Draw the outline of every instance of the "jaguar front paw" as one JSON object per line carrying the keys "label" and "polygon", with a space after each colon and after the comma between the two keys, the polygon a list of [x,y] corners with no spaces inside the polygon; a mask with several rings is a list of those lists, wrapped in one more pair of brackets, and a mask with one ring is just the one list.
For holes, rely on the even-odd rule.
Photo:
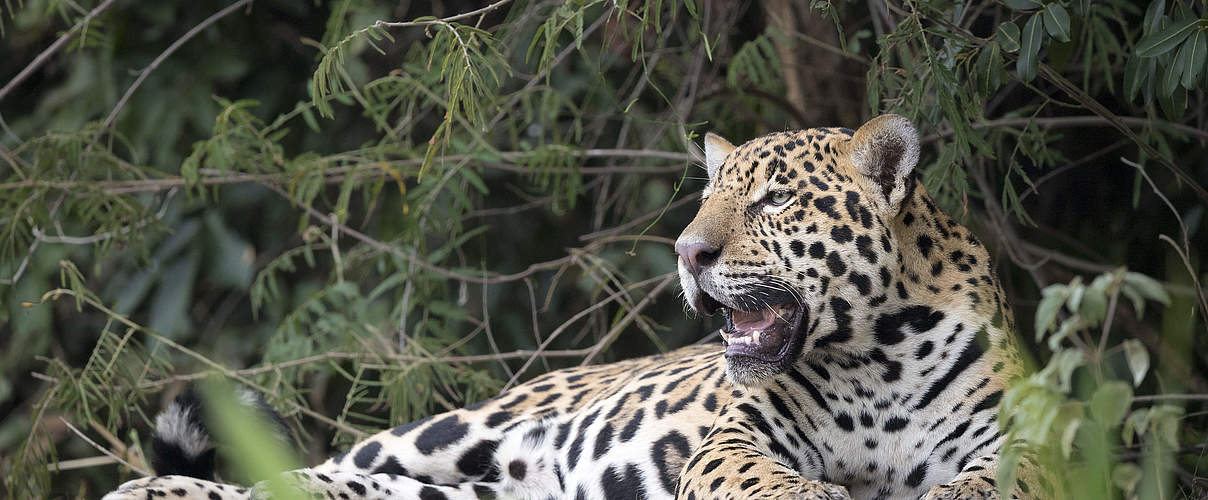
{"label": "jaguar front paw", "polygon": [[846,487],[839,485],[817,481],[806,481],[796,492],[783,498],[794,500],[850,500],[852,499]]}
{"label": "jaguar front paw", "polygon": [[248,489],[235,486],[215,483],[184,476],[169,475],[149,477],[134,480],[124,483],[116,490],[105,495],[101,500],[143,500],[153,498],[165,498],[211,500],[248,500],[252,498]]}
{"label": "jaguar front paw", "polygon": [[996,500],[1000,498],[995,483],[991,479],[983,477],[976,477],[939,485],[930,489],[920,500]]}

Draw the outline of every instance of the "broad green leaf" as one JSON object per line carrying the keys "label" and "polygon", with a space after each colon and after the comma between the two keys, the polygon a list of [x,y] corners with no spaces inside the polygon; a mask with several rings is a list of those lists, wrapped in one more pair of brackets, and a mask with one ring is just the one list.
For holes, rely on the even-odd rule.
{"label": "broad green leaf", "polygon": [[1188,58],[1193,49],[1189,49],[1192,43],[1183,43],[1180,47],[1173,59],[1162,71],[1162,78],[1160,90],[1162,96],[1170,96],[1179,85],[1186,70],[1191,62]]}
{"label": "broad green leaf", "polygon": [[1176,86],[1172,94],[1160,96],[1158,100],[1163,113],[1169,120],[1176,121],[1180,120],[1187,107],[1187,91],[1179,86]]}
{"label": "broad green leaf", "polygon": [[1085,286],[1081,282],[1081,277],[1076,277],[1069,283],[1070,295],[1066,302],[1066,309],[1072,313],[1079,313],[1081,308],[1082,300],[1087,290]]}
{"label": "broad green leaf", "polygon": [[1144,99],[1144,103],[1147,107],[1154,101],[1154,93],[1159,81],[1159,76],[1157,73],[1157,68],[1158,58],[1147,58],[1142,60],[1149,62],[1145,67],[1144,72],[1151,76],[1147,80],[1142,88]]}
{"label": "broad green leaf", "polygon": [[1038,305],[1035,317],[1035,333],[1037,341],[1041,340],[1046,332],[1054,323],[1058,314],[1068,297],[1069,292],[1067,287],[1062,284],[1055,284],[1045,288],[1042,293],[1043,297]]}
{"label": "broad green leaf", "polygon": [[1208,33],[1203,30],[1196,30],[1180,49],[1180,55],[1187,52],[1187,65],[1183,70],[1181,84],[1186,90],[1195,90],[1206,65],[1208,65]]}
{"label": "broad green leaf", "polygon": [[996,482],[1000,498],[1010,498],[1015,489],[1018,473],[1018,465],[1022,456],[1022,448],[1018,446],[1010,446],[1001,453],[996,473]]}
{"label": "broad green leaf", "polygon": [[1010,8],[1014,10],[1034,10],[1043,7],[1043,4],[1038,0],[1003,0],[1004,3]]}
{"label": "broad green leaf", "polygon": [[1071,387],[1071,381],[1073,373],[1076,369],[1084,365],[1086,361],[1085,357],[1081,351],[1074,349],[1058,350],[1050,364],[1055,362],[1058,372],[1058,389],[1062,392],[1068,392]]}
{"label": "broad green leaf", "polygon": [[1131,388],[1128,384],[1118,381],[1107,381],[1096,390],[1092,396],[1090,403],[1092,414],[1098,422],[1106,427],[1112,427],[1118,424],[1125,415],[1131,405],[1133,393]]}
{"label": "broad green leaf", "polygon": [[1073,449],[1073,442],[1077,435],[1077,432],[1082,422],[1080,419],[1074,419],[1067,424],[1062,433],[1061,442],[1061,450],[1064,458],[1069,459],[1071,456]]}
{"label": "broad green leaf", "polygon": [[997,29],[996,39],[999,43],[1004,51],[1013,52],[1019,50],[1021,41],[1019,27],[1013,22],[1008,21],[1000,24]]}
{"label": "broad green leaf", "polygon": [[1129,299],[1133,306],[1136,312],[1138,317],[1144,317],[1144,312],[1145,300],[1134,288],[1122,284],[1120,291],[1122,295]]}
{"label": "broad green leaf", "polygon": [[1091,286],[1086,288],[1085,292],[1079,305],[1078,314],[1085,323],[1089,325],[1098,324],[1104,320],[1108,303],[1108,296],[1105,291],[1098,287]]}
{"label": "broad green leaf", "polygon": [[1156,57],[1172,50],[1180,43],[1190,35],[1200,22],[1198,18],[1179,21],[1173,21],[1165,28],[1142,38],[1138,43],[1135,52],[1138,57]]}
{"label": "broad green leaf", "polygon": [[1147,350],[1141,342],[1135,339],[1125,339],[1121,345],[1125,355],[1126,361],[1132,374],[1134,386],[1139,386],[1144,379],[1150,364],[1149,354]]}
{"label": "broad green leaf", "polygon": [[231,456],[235,465],[245,472],[252,481],[267,480],[266,486],[272,498],[295,499],[306,498],[298,490],[282,480],[281,472],[294,469],[299,465],[288,446],[276,437],[279,433],[273,431],[269,422],[246,405],[239,402],[238,393],[232,385],[224,381],[212,380],[201,386],[203,397],[214,423],[212,430],[224,443],[228,443],[232,448]]}
{"label": "broad green leaf", "polygon": [[1058,3],[1050,3],[1042,12],[1044,25],[1047,32],[1055,38],[1063,42],[1070,42],[1070,20],[1069,15],[1065,8]]}
{"label": "broad green leaf", "polygon": [[1140,408],[1132,412],[1126,419],[1122,428],[1121,435],[1123,443],[1127,446],[1132,446],[1134,437],[1143,437],[1147,431],[1149,418],[1151,413],[1149,408]]}
{"label": "broad green leaf", "polygon": [[1112,472],[1112,482],[1125,493],[1125,496],[1131,498],[1142,476],[1142,471],[1136,464],[1125,462],[1116,465]]}
{"label": "broad green leaf", "polygon": [[1073,443],[1085,415],[1084,403],[1077,401],[1070,401],[1060,405],[1059,415],[1055,425],[1062,430],[1061,439],[1061,450],[1064,457],[1068,459],[1071,455],[1073,450]]}
{"label": "broad green leaf", "polygon": [[1149,420],[1150,428],[1152,435],[1168,446],[1172,448],[1178,447],[1178,432],[1179,422],[1185,411],[1181,407],[1165,404],[1151,407]]}
{"label": "broad green leaf", "polygon": [[975,64],[975,75],[979,89],[982,95],[987,98],[995,92],[1001,84],[1002,79],[1003,63],[999,43],[991,42],[980,51],[978,58]]}
{"label": "broad green leaf", "polygon": [[1084,323],[1079,317],[1075,316],[1066,319],[1061,325],[1048,339],[1047,344],[1052,351],[1058,351],[1061,347],[1061,342],[1071,334],[1077,331]]}
{"label": "broad green leaf", "polygon": [[1143,21],[1143,27],[1144,33],[1148,34],[1157,31],[1160,27],[1160,23],[1165,14],[1165,5],[1167,0],[1152,0],[1146,11]]}
{"label": "broad green leaf", "polygon": [[1169,293],[1163,288],[1159,282],[1148,276],[1140,273],[1132,272],[1126,272],[1123,278],[1124,285],[1131,287],[1143,296],[1149,299],[1157,301],[1165,305],[1169,305],[1171,300]]}
{"label": "broad green leaf", "polygon": [[1044,40],[1043,22],[1040,14],[1033,14],[1025,26],[1021,34],[1021,40],[1020,55],[1017,64],[1017,75],[1021,80],[1028,82],[1035,78],[1038,65],[1038,55]]}
{"label": "broad green leaf", "polygon": [[1125,65],[1124,80],[1124,87],[1126,99],[1130,102],[1134,100],[1148,77],[1148,73],[1141,70],[1144,65],[1142,58],[1130,57]]}

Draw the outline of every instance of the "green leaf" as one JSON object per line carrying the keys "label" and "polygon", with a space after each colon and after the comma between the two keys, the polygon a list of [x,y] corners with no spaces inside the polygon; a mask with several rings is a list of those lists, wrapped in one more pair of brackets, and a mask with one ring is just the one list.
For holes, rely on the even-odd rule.
{"label": "green leaf", "polygon": [[1168,292],[1163,288],[1159,282],[1148,276],[1140,273],[1132,272],[1126,272],[1123,277],[1123,282],[1125,286],[1130,287],[1146,298],[1154,300],[1168,306],[1170,305],[1171,298]]}
{"label": "green leaf", "polygon": [[1134,386],[1139,386],[1144,379],[1150,364],[1150,358],[1147,350],[1141,342],[1135,339],[1125,339],[1121,345],[1125,355],[1126,361],[1132,374]]}
{"label": "green leaf", "polygon": [[1143,63],[1141,58],[1129,58],[1125,66],[1124,79],[1124,87],[1126,99],[1130,102],[1134,100],[1140,91],[1148,76],[1148,73],[1142,70]]}
{"label": "green leaf", "polygon": [[1126,462],[1117,464],[1112,471],[1112,483],[1122,490],[1127,498],[1131,498],[1142,476],[1142,470],[1135,464]]}
{"label": "green leaf", "polygon": [[1010,446],[1001,453],[996,473],[997,489],[1001,498],[1010,498],[1015,489],[1018,473],[1017,468],[1023,453],[1022,447],[1018,446]]}
{"label": "green leaf", "polygon": [[276,437],[281,434],[271,429],[271,424],[251,407],[240,402],[239,393],[232,385],[222,380],[211,380],[202,385],[202,393],[212,424],[211,430],[233,449],[231,456],[235,465],[255,481],[266,480],[265,488],[272,498],[293,499],[306,498],[298,490],[283,480],[282,472],[298,467],[299,462],[293,455],[286,444]]}
{"label": "green leaf", "polygon": [[1180,57],[1186,52],[1187,64],[1182,73],[1181,85],[1188,90],[1194,90],[1208,62],[1208,34],[1203,30],[1197,30],[1183,45],[1179,53]]}
{"label": "green leaf", "polygon": [[1087,287],[1083,295],[1077,311],[1082,320],[1087,324],[1099,324],[1105,318],[1108,301],[1108,296],[1102,288],[1093,286]]}
{"label": "green leaf", "polygon": [[1067,424],[1062,433],[1061,442],[1061,450],[1064,458],[1069,459],[1073,450],[1073,442],[1082,423],[1081,419],[1073,419]]}
{"label": "green leaf", "polygon": [[979,52],[978,58],[975,64],[975,75],[979,90],[984,97],[989,98],[1001,85],[1002,79],[1003,63],[999,43],[991,42]]}
{"label": "green leaf", "polygon": [[1145,84],[1142,89],[1144,96],[1144,102],[1146,106],[1150,105],[1154,99],[1154,91],[1157,86],[1158,80],[1157,68],[1158,58],[1147,58],[1142,60],[1148,62],[1148,63],[1143,71],[1148,75],[1152,75]]}
{"label": "green leaf", "polygon": [[1038,0],[1003,0],[1003,3],[1013,10],[1034,10],[1043,7],[1043,4]]}
{"label": "green leaf", "polygon": [[1063,321],[1061,325],[1048,339],[1047,344],[1050,350],[1055,351],[1060,350],[1061,342],[1072,333],[1076,332],[1083,324],[1078,317],[1071,317]]}
{"label": "green leaf", "polygon": [[1062,392],[1068,392],[1070,389],[1073,372],[1078,368],[1085,365],[1086,359],[1081,351],[1074,349],[1059,350],[1050,362],[1055,364],[1058,371],[1057,388]]}
{"label": "green leaf", "polygon": [[1165,116],[1170,120],[1175,121],[1180,120],[1187,107],[1187,91],[1180,87],[1176,86],[1175,90],[1169,95],[1159,97],[1159,103]]}
{"label": "green leaf", "polygon": [[1092,396],[1090,403],[1092,414],[1098,422],[1106,427],[1113,427],[1119,424],[1131,405],[1133,393],[1131,388],[1128,384],[1118,381],[1108,381],[1099,387]]}
{"label": "green leaf", "polygon": [[1188,57],[1192,51],[1187,48],[1192,44],[1183,43],[1174,57],[1167,66],[1163,68],[1161,86],[1160,88],[1162,96],[1170,96],[1179,85],[1181,81],[1186,68],[1191,65]]}
{"label": "green leaf", "polygon": [[1085,416],[1084,403],[1079,401],[1069,401],[1060,405],[1057,418],[1054,424],[1054,429],[1061,429],[1061,450],[1064,457],[1068,459],[1071,455],[1073,451],[1073,443]]}
{"label": "green leaf", "polygon": [[1067,286],[1063,284],[1056,284],[1048,286],[1042,291],[1043,296],[1037,308],[1035,319],[1035,333],[1037,341],[1041,340],[1048,329],[1053,325],[1062,306],[1066,301],[1069,295],[1069,290]]}
{"label": "green leaf", "polygon": [[1013,22],[1008,21],[1000,24],[997,29],[996,35],[996,39],[1002,47],[1003,51],[1012,52],[1019,50],[1021,41],[1019,27]]}
{"label": "green leaf", "polygon": [[1189,36],[1199,23],[1200,19],[1190,19],[1179,21],[1173,21],[1165,28],[1142,38],[1138,43],[1135,50],[1135,54],[1140,57],[1156,57],[1172,50],[1180,43]]}
{"label": "green leaf", "polygon": [[1151,432],[1159,441],[1172,448],[1178,447],[1178,432],[1179,422],[1185,411],[1181,407],[1164,404],[1151,407],[1149,421]]}
{"label": "green leaf", "polygon": [[1132,446],[1134,438],[1144,436],[1147,430],[1149,418],[1151,414],[1150,408],[1140,408],[1132,412],[1125,421],[1121,431],[1122,442],[1127,446]]}
{"label": "green leaf", "polygon": [[1038,65],[1038,55],[1044,40],[1043,22],[1040,14],[1034,14],[1025,25],[1021,37],[1020,57],[1017,63],[1017,75],[1022,81],[1028,82],[1035,78]]}
{"label": "green leaf", "polygon": [[1160,23],[1165,14],[1165,4],[1166,0],[1152,0],[1146,11],[1143,21],[1143,30],[1145,34],[1153,33],[1160,28]]}
{"label": "green leaf", "polygon": [[1054,37],[1062,42],[1066,42],[1070,41],[1070,20],[1069,15],[1065,8],[1058,3],[1051,3],[1042,12],[1044,25],[1047,32]]}

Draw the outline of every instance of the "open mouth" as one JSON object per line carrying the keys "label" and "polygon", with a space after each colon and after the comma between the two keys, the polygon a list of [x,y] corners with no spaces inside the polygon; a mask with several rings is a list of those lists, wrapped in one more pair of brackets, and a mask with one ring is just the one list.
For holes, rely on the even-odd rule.
{"label": "open mouth", "polygon": [[804,332],[802,326],[806,309],[795,302],[788,302],[756,310],[746,311],[725,306],[720,307],[726,322],[721,332],[726,348],[725,354],[728,358],[735,356],[744,356],[770,363],[779,363],[799,353],[803,342]]}

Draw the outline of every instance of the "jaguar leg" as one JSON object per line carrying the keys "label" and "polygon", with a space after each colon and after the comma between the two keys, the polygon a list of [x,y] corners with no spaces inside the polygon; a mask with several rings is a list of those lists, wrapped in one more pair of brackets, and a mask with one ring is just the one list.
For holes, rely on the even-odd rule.
{"label": "jaguar leg", "polygon": [[[426,500],[430,499],[469,500],[495,497],[497,490],[497,484],[477,482],[448,485],[427,484],[408,477],[392,474],[373,474],[343,471],[330,471],[322,472],[312,469],[302,469],[284,473],[282,487],[289,488],[301,498],[337,498],[361,500]],[[127,482],[117,490],[105,496],[102,500],[140,500],[159,497],[204,500],[262,500],[272,498],[273,488],[264,481],[251,488],[243,488],[182,476],[157,476]]]}
{"label": "jaguar leg", "polygon": [[686,464],[680,476],[676,497],[682,499],[782,499],[805,500],[851,500],[845,487],[821,481],[806,479],[797,472],[761,451],[739,433],[713,432],[709,438]]}

